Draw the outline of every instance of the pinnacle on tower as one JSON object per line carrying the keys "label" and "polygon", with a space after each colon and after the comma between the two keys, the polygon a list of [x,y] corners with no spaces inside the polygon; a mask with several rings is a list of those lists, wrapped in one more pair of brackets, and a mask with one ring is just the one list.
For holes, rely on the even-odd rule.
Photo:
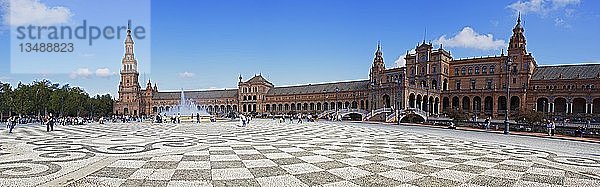
{"label": "pinnacle on tower", "polygon": [[519,12],[517,20],[517,25],[516,23],[515,29],[522,29],[521,20],[521,16],[520,12]]}
{"label": "pinnacle on tower", "polygon": [[382,56],[381,48],[381,44],[379,40],[377,43],[377,49],[375,54],[377,59],[377,57],[380,57]]}

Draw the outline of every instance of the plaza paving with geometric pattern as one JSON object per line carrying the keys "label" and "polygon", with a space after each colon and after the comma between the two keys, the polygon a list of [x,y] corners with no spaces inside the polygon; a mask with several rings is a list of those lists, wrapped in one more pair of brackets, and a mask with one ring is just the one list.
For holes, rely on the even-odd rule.
{"label": "plaza paving with geometric pattern", "polygon": [[[299,124],[281,123],[271,120],[254,120],[248,127],[238,127],[239,122],[226,122],[191,124],[147,124],[141,123],[65,126],[57,126],[55,132],[45,132],[45,127],[32,125],[18,126],[13,134],[8,134],[4,129],[0,138],[0,186],[272,186],[276,187],[285,186],[600,186],[600,160],[597,155],[584,156],[533,148],[525,144],[510,144],[452,136],[435,135],[379,125],[324,122],[315,122]],[[590,149],[598,150],[598,144],[590,144]]]}

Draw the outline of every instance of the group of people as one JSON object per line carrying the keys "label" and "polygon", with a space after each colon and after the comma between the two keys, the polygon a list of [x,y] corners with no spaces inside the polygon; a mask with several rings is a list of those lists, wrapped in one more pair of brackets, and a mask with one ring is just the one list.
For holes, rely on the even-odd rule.
{"label": "group of people", "polygon": [[[7,128],[9,133],[12,133],[17,124],[26,123],[27,123],[23,116],[19,115],[20,116],[13,116],[9,117],[6,123],[7,124]],[[51,112],[50,114],[43,117],[38,121],[45,125],[46,125],[47,131],[54,131],[54,126],[56,119],[52,116]]]}
{"label": "group of people", "polygon": [[[491,118],[489,117],[487,118],[486,118],[483,125],[484,125],[484,128],[486,131],[489,130],[491,123]],[[496,126],[496,131],[498,128],[496,124]]]}
{"label": "group of people", "polygon": [[[172,123],[181,123],[181,116],[182,115],[178,114],[174,116],[168,116],[164,115],[162,116],[159,114],[158,114],[154,117],[153,122],[156,123],[167,123],[167,119]],[[194,114],[196,115],[192,114],[190,117],[191,120],[196,123],[200,123],[201,121],[201,117],[199,113]],[[216,118],[215,117],[211,117],[210,120],[212,122],[216,122]]]}
{"label": "group of people", "polygon": [[12,116],[8,118],[7,123],[7,128],[9,129],[9,133],[12,133],[12,131],[16,125],[20,120],[18,120],[22,117],[20,116]]}
{"label": "group of people", "polygon": [[[295,121],[299,124],[303,123],[303,119],[307,118],[306,119],[307,122],[314,122],[318,120],[319,119],[312,115],[308,115],[296,114],[298,115],[290,116],[287,118],[289,118],[289,122],[292,123]],[[284,115],[278,118],[277,119],[274,115],[273,117],[273,120],[279,119],[279,123],[284,123],[286,122],[286,118],[287,116]]]}
{"label": "group of people", "polygon": [[546,125],[547,131],[549,136],[554,136],[555,134],[556,126],[554,122],[555,121],[547,120],[546,121]]}
{"label": "group of people", "polygon": [[342,121],[342,119],[341,115],[328,115],[327,118],[328,120],[333,121]]}
{"label": "group of people", "polygon": [[245,127],[249,124],[252,119],[252,117],[251,116],[247,116],[241,115],[239,116],[241,123],[240,127]]}
{"label": "group of people", "polygon": [[179,114],[175,116],[169,116],[171,117],[165,116],[167,115],[162,116],[159,114],[157,114],[152,122],[155,123],[167,123],[167,119],[172,123],[181,123],[181,118]]}

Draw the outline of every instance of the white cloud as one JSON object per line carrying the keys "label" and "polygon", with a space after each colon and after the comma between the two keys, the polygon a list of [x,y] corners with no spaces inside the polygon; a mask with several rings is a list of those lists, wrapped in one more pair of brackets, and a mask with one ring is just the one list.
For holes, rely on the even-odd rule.
{"label": "white cloud", "polygon": [[560,18],[555,18],[554,23],[555,21],[555,26],[560,27],[567,28],[571,28],[571,25],[567,23],[564,19]]}
{"label": "white cloud", "polygon": [[43,3],[38,0],[0,0],[0,1],[4,1],[3,5],[8,7],[3,16],[5,24],[13,26],[28,25],[30,24],[35,25],[54,25],[59,24],[66,23],[70,20],[73,15],[70,9],[66,7],[60,6],[56,6],[50,7]]}
{"label": "white cloud", "polygon": [[517,13],[526,14],[534,14],[538,15],[543,18],[554,18],[554,22],[556,27],[570,28],[571,26],[568,22],[568,18],[574,19],[574,14],[575,16],[577,10],[572,8],[580,4],[581,0],[528,0],[522,1],[520,0],[507,6],[507,8],[511,9],[516,16]]}
{"label": "white cloud", "polygon": [[13,80],[9,77],[7,76],[0,76],[0,82],[4,82],[2,83],[7,82],[9,82],[9,80]]}
{"label": "white cloud", "polygon": [[179,73],[179,76],[182,78],[190,78],[194,76],[196,74],[188,72],[186,71],[187,72]]}
{"label": "white cloud", "polygon": [[507,6],[507,8],[512,9],[515,14],[519,12],[523,14],[533,13],[538,14],[544,16],[552,12],[561,10],[569,6],[576,5],[580,4],[580,0],[529,0],[523,1],[519,0],[519,1],[513,3]]}
{"label": "white cloud", "polygon": [[470,48],[484,50],[490,50],[502,48],[507,46],[504,40],[495,40],[492,34],[480,34],[476,32],[472,28],[468,27],[464,27],[459,33],[454,36],[450,38],[446,38],[446,34],[442,36],[433,42],[437,45],[442,43],[444,46],[451,47]]}
{"label": "white cloud", "polygon": [[[406,54],[405,55],[401,55],[397,57],[397,58],[394,62],[394,63],[396,66],[397,67],[405,67],[406,65],[406,60],[404,59]],[[413,49],[408,52],[410,54],[411,54],[415,53],[415,49]]]}
{"label": "white cloud", "polygon": [[91,71],[87,68],[80,68],[70,74],[70,78],[74,79],[77,78],[88,78],[92,75],[93,75],[92,71]]}
{"label": "white cloud", "polygon": [[108,77],[112,76],[116,74],[115,72],[111,72],[110,69],[106,68],[100,68],[96,70],[95,73],[96,76],[105,78]]}

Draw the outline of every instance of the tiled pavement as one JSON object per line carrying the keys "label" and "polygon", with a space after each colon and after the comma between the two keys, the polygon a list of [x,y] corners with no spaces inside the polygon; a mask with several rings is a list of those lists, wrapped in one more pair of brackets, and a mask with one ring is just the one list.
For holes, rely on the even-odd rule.
{"label": "tiled pavement", "polygon": [[[37,179],[21,185],[113,186],[361,186],[600,186],[600,160],[596,158],[582,158],[533,149],[518,145],[502,145],[493,143],[469,141],[454,137],[436,137],[422,134],[352,125],[320,123],[282,124],[267,120],[257,120],[247,127],[238,127],[233,123],[162,125],[135,124],[99,125],[64,127],[63,133],[90,131],[90,137],[78,139],[82,134],[72,137],[39,140],[22,137],[14,139],[0,139],[1,143],[34,145],[25,147],[33,161],[44,160],[43,166],[30,166],[32,161],[4,162],[14,159],[14,149],[5,149],[6,155],[0,155],[0,186],[10,186],[10,181],[18,177]],[[57,169],[52,170],[52,164],[59,165]],[[36,128],[20,131],[31,130],[34,135]],[[101,159],[110,159],[103,163]],[[69,168],[70,164],[78,167]]]}

